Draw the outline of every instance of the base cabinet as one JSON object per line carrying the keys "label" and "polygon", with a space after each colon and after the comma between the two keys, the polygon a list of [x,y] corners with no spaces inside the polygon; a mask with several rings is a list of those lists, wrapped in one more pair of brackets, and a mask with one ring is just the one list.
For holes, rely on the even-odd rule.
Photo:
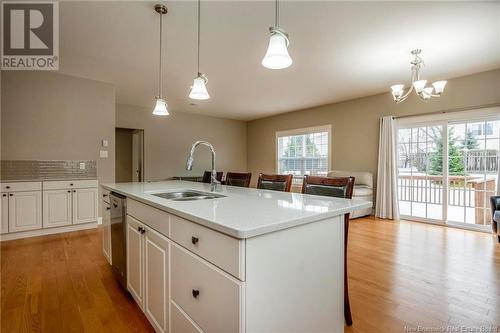
{"label": "base cabinet", "polygon": [[127,233],[126,237],[127,257],[127,288],[139,306],[145,313],[147,317],[157,332],[165,333],[169,331],[169,252],[169,244],[167,238],[156,232],[130,216],[127,216]]}
{"label": "base cabinet", "polygon": [[111,243],[111,229],[110,204],[103,200],[102,203],[102,237],[103,253],[107,260],[110,265],[112,264]]}
{"label": "base cabinet", "polygon": [[72,221],[72,194],[71,190],[49,190],[43,192],[43,227],[46,228],[63,226],[67,225],[71,225]]}
{"label": "base cabinet", "polygon": [[77,224],[93,222],[97,220],[98,213],[98,192],[97,188],[83,188],[81,189],[76,189],[72,191],[73,197],[72,203],[73,205],[73,224]]}
{"label": "base cabinet", "polygon": [[6,193],[2,193],[1,200],[1,211],[0,216],[1,220],[0,227],[0,234],[8,233],[8,194]]}
{"label": "base cabinet", "polygon": [[15,232],[39,229],[42,227],[42,204],[41,191],[29,191],[25,192],[17,192],[9,193],[8,208],[9,232]]}

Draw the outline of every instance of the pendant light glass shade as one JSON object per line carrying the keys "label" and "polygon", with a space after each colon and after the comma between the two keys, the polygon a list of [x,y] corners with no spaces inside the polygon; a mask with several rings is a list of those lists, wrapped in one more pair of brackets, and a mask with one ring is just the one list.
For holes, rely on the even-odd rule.
{"label": "pendant light glass shade", "polygon": [[290,56],[288,52],[288,40],[285,34],[272,30],[267,51],[262,61],[262,65],[267,68],[272,69],[283,69],[289,67],[293,61]]}
{"label": "pendant light glass shade", "polygon": [[189,95],[189,98],[197,100],[206,100],[210,98],[210,96],[206,88],[207,79],[203,75],[199,75],[199,76],[195,78]]}
{"label": "pendant light glass shade", "polygon": [[165,116],[169,115],[168,108],[168,106],[165,100],[161,98],[157,97],[155,99],[154,108],[152,113],[155,115]]}

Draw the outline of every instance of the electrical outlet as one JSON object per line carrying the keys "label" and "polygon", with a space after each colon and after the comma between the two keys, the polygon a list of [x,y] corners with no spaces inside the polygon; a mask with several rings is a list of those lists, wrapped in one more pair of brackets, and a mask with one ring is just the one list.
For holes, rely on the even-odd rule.
{"label": "electrical outlet", "polygon": [[79,165],[80,170],[85,170],[85,162],[80,162]]}
{"label": "electrical outlet", "polygon": [[104,139],[102,141],[102,147],[108,147],[108,140]]}
{"label": "electrical outlet", "polygon": [[100,158],[108,158],[108,151],[106,150],[100,150]]}

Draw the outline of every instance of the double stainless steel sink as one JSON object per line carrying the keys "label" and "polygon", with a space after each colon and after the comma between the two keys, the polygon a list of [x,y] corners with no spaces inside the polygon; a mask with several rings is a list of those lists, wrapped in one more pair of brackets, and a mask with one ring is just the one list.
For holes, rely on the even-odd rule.
{"label": "double stainless steel sink", "polygon": [[176,201],[185,201],[200,200],[213,199],[225,197],[225,195],[218,194],[210,192],[205,192],[193,190],[181,190],[177,191],[166,192],[156,193],[151,193],[152,195],[166,199]]}

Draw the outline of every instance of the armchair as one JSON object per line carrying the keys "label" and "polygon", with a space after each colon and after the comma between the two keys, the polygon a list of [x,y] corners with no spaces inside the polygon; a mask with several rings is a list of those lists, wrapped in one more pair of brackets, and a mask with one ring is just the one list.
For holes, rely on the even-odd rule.
{"label": "armchair", "polygon": [[500,196],[494,196],[490,197],[491,204],[492,220],[492,231],[495,236],[496,237],[498,242],[500,243]]}

